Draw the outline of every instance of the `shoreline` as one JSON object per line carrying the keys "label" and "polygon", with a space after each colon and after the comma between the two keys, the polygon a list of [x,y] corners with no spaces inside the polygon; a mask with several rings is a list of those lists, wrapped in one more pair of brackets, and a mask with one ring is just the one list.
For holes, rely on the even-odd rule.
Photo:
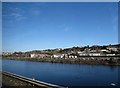
{"label": "shoreline", "polygon": [[2,60],[6,59],[7,60],[12,60],[27,61],[42,62],[54,63],[69,64],[79,64],[94,65],[101,65],[116,66],[120,66],[120,58],[116,56],[117,57],[83,57],[75,59],[62,59],[58,58],[60,59],[56,58],[58,59],[54,58],[30,58],[16,57],[3,57]]}

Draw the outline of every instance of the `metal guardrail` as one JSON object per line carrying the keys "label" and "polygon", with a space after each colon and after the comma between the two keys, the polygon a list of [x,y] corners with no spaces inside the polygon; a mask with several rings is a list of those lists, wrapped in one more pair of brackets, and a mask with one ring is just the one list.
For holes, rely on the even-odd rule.
{"label": "metal guardrail", "polygon": [[40,81],[36,80],[33,80],[33,79],[22,76],[12,73],[4,71],[3,70],[2,74],[8,76],[18,79],[22,81],[28,82],[29,83],[40,87],[53,88],[66,88],[68,87],[64,87],[52,84]]}

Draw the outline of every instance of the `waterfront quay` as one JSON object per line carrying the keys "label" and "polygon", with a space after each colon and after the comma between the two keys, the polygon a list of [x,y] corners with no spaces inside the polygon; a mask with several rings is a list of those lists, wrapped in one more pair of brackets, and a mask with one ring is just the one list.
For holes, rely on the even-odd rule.
{"label": "waterfront quay", "polygon": [[66,88],[61,86],[60,86],[48,83],[47,83],[33,79],[25,77],[15,74],[8,72],[2,72],[2,88],[7,88],[11,87],[9,88],[14,87],[23,87],[38,88]]}
{"label": "waterfront quay", "polygon": [[5,60],[3,59],[12,60],[20,60],[27,61],[25,60],[29,61],[42,62],[44,62],[56,63],[71,64],[87,64],[92,65],[90,64],[96,65],[94,64],[99,65],[120,65],[120,57],[118,56],[80,56],[82,57],[74,58],[62,58],[64,59],[58,58],[31,58],[17,57],[4,57],[1,59]]}

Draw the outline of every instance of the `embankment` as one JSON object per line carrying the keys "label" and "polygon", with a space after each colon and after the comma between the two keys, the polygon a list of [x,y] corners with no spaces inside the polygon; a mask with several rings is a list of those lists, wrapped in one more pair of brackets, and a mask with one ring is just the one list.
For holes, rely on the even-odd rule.
{"label": "embankment", "polygon": [[103,65],[120,65],[120,57],[118,56],[81,56],[83,57],[75,58],[31,58],[17,57],[3,57],[3,59],[16,60],[25,60],[32,61],[43,62],[58,63],[73,64],[88,64]]}

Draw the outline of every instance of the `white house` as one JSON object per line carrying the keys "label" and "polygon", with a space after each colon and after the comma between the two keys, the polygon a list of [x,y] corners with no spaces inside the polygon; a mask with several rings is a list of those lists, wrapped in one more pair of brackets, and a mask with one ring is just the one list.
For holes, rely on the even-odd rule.
{"label": "white house", "polygon": [[88,56],[90,54],[86,53],[81,53],[78,55],[83,56]]}
{"label": "white house", "polygon": [[77,58],[77,56],[74,56],[74,58]]}
{"label": "white house", "polygon": [[100,56],[102,54],[98,53],[90,53],[87,55],[92,56]]}
{"label": "white house", "polygon": [[103,49],[99,51],[105,52],[109,52],[109,50]]}
{"label": "white house", "polygon": [[31,54],[31,58],[44,58],[49,56],[51,55],[45,54]]}
{"label": "white house", "polygon": [[31,56],[30,54],[31,58],[35,58],[35,54],[31,54]]}
{"label": "white house", "polygon": [[106,56],[115,56],[115,54],[106,54]]}
{"label": "white house", "polygon": [[70,58],[77,58],[77,56],[71,55],[67,56]]}
{"label": "white house", "polygon": [[107,49],[115,51],[119,50],[118,49],[118,47],[111,47],[113,46],[109,47],[111,46],[107,47]]}
{"label": "white house", "polygon": [[53,57],[56,58],[63,58],[64,56],[64,54],[54,54]]}
{"label": "white house", "polygon": [[78,54],[81,56],[100,56],[102,54],[95,52],[90,52],[88,53],[82,52]]}

